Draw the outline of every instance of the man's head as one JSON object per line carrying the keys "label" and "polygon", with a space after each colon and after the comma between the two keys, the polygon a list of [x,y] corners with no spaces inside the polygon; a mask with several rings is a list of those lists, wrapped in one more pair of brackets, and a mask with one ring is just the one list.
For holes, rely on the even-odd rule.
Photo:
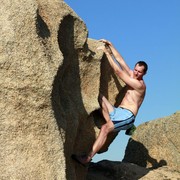
{"label": "man's head", "polygon": [[142,80],[142,77],[146,74],[148,69],[148,64],[147,66],[146,62],[142,61],[138,61],[135,65],[133,72],[133,77],[140,80],[141,78]]}

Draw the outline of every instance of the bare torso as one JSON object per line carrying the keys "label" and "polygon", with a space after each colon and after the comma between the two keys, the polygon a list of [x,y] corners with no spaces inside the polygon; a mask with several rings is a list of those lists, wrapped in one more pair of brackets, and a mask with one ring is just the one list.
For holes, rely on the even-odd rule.
{"label": "bare torso", "polygon": [[139,108],[141,105],[143,101],[145,96],[145,92],[146,88],[144,83],[142,80],[142,86],[141,90],[136,90],[128,86],[127,85],[126,89],[127,87],[125,95],[120,105],[119,106],[130,110],[135,116],[137,115]]}

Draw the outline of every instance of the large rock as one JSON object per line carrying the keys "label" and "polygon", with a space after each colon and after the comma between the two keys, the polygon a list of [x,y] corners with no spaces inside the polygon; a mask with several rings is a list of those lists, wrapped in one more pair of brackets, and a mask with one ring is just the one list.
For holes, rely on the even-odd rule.
{"label": "large rock", "polygon": [[[44,180],[55,179],[59,180],[63,179],[85,179],[88,169],[81,166],[73,161],[70,157],[72,153],[85,153],[90,150],[94,141],[99,133],[99,129],[104,122],[98,111],[99,107],[97,99],[99,93],[104,94],[112,103],[116,105],[121,101],[123,93],[122,88],[124,85],[113,73],[105,57],[101,51],[97,51],[97,47],[101,44],[96,40],[88,39],[88,31],[84,23],[72,9],[61,0],[53,0],[49,1],[43,0],[20,0],[12,2],[9,0],[2,0],[0,8],[0,27],[1,31],[0,42],[0,116],[0,179],[40,179]],[[143,167],[126,163],[120,163],[120,167],[110,164],[110,166],[120,170],[124,177],[123,172],[127,172],[127,178],[136,173],[136,177],[142,176],[153,168],[162,167],[149,172],[151,179],[153,175],[153,171],[166,173],[172,171],[164,167],[179,169],[179,138],[178,140],[179,132],[179,113],[165,119],[149,122],[137,128],[136,132],[129,142],[124,161],[133,162]],[[102,148],[100,152],[107,151],[109,145],[113,140],[117,134],[112,134],[107,141],[106,145]],[[100,163],[98,164],[104,168],[106,167]]]}
{"label": "large rock", "polygon": [[89,168],[88,174],[86,179],[89,180],[137,180],[166,180],[179,180],[180,175],[179,171],[167,166],[164,166],[157,169],[150,169],[143,167],[137,165],[132,163],[126,163],[114,161],[110,161],[104,160],[97,163],[92,163]]}
{"label": "large rock", "polygon": [[138,165],[133,164],[114,161],[113,161],[104,160],[97,163],[91,163],[88,170],[87,180],[121,180],[119,179],[126,180],[135,180],[139,179],[145,175],[149,172],[149,170],[143,167],[139,167]]}
{"label": "large rock", "polygon": [[180,153],[179,155],[180,147],[180,130],[179,132],[180,126],[180,111],[172,115],[167,117],[161,118],[151,121],[145,123],[139,126],[132,137],[132,138],[129,139],[129,142],[126,148],[125,156],[123,161],[138,164],[139,166],[151,168],[156,168],[165,165],[176,169],[180,169]]}
{"label": "large rock", "polygon": [[[89,151],[99,131],[94,122],[96,111],[99,107],[97,99],[99,92],[103,93],[112,103],[116,103],[115,98],[123,85],[114,75],[102,52],[97,51],[97,46],[101,44],[96,40],[88,39],[88,32],[85,24],[73,11],[70,7],[60,0],[20,0],[16,1],[2,0],[0,8],[0,27],[1,31],[0,42],[0,122],[0,179],[48,179],[84,179],[86,173],[86,169],[82,168],[77,164],[72,161],[70,157],[72,153],[80,153]],[[107,150],[108,145],[103,149]]]}

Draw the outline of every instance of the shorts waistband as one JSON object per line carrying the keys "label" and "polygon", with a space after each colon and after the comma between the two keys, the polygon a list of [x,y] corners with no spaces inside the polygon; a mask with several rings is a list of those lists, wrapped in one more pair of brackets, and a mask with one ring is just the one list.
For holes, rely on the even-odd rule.
{"label": "shorts waistband", "polygon": [[125,109],[131,112],[134,116],[135,117],[134,113],[130,110],[126,108],[119,106],[120,108]]}

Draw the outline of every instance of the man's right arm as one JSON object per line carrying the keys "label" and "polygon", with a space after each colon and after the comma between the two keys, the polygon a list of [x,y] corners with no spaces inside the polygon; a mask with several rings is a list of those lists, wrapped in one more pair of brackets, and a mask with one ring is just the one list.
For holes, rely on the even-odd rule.
{"label": "man's right arm", "polygon": [[105,45],[109,47],[112,53],[112,54],[114,57],[119,63],[123,71],[124,70],[129,76],[131,74],[131,70],[124,60],[120,53],[118,52],[111,42],[108,41],[104,39],[101,39],[103,40],[99,40],[104,43],[105,43]]}
{"label": "man's right arm", "polygon": [[97,48],[103,50],[106,55],[107,58],[110,64],[110,65],[118,77],[126,84],[134,89],[139,90],[137,91],[141,91],[143,86],[142,87],[142,83],[139,81],[131,77],[131,75],[129,74],[115,63],[115,62],[111,54],[108,49],[104,46],[101,46]]}

